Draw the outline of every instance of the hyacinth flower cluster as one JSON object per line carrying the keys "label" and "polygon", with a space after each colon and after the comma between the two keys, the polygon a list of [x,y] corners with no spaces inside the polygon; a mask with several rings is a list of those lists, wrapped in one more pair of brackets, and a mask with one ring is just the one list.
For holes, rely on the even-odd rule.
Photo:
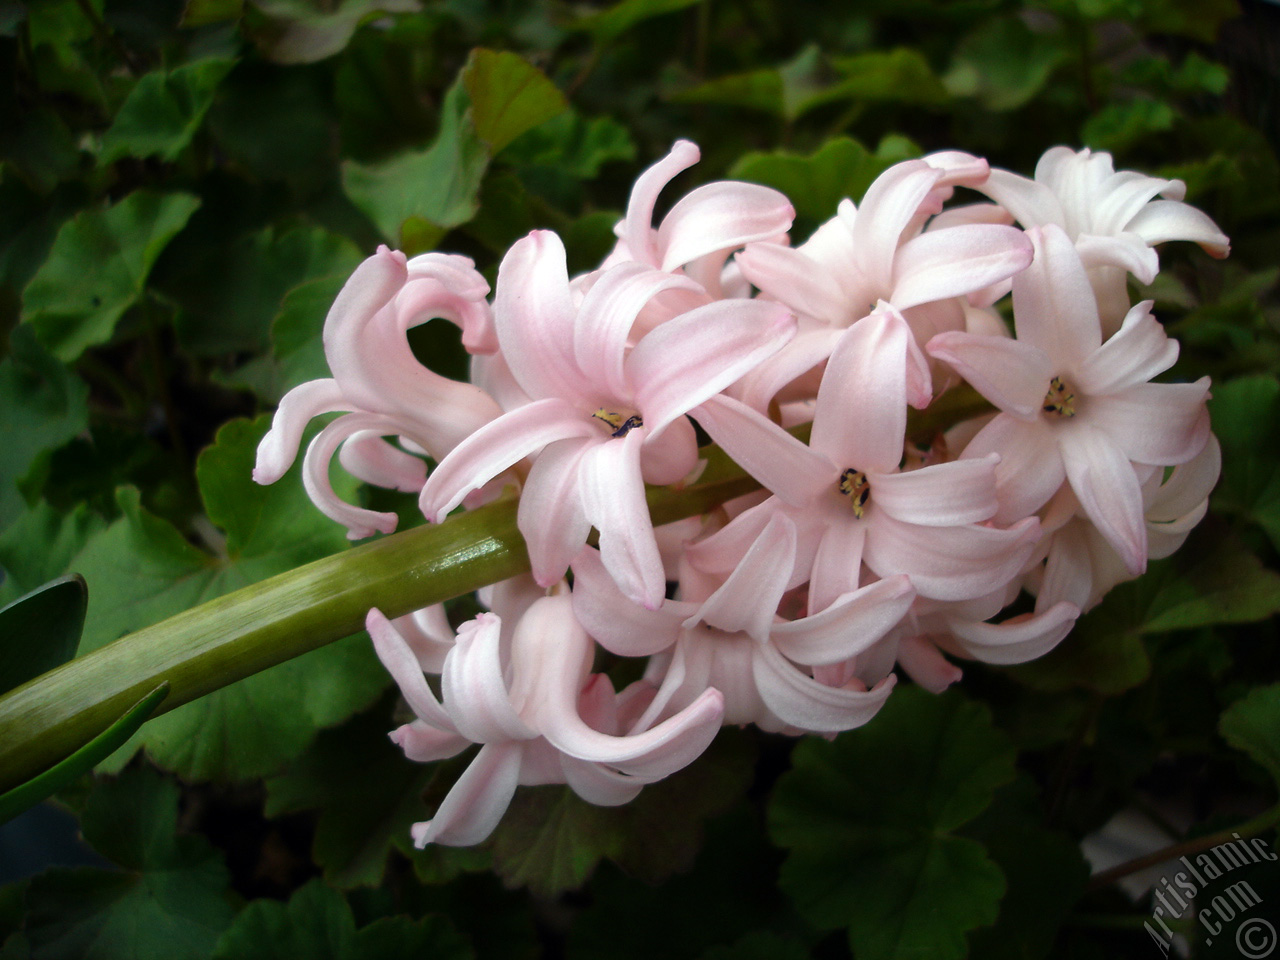
{"label": "hyacinth flower cluster", "polygon": [[[323,341],[333,378],[303,384],[287,394],[259,451],[254,479],[271,484],[292,465],[310,419],[339,411],[306,447],[302,476],[313,503],[358,538],[393,530],[397,517],[339,500],[328,478],[332,459],[366,483],[414,493],[429,522],[519,489],[518,521],[533,573],[479,591],[486,612],[454,629],[439,605],[393,620],[370,610],[367,630],[416,719],[391,733],[410,760],[433,761],[481,747],[431,820],[414,826],[417,844],[471,845],[491,834],[519,785],[566,784],[591,804],[618,805],[696,759],[725,724],[830,736],[871,721],[902,675],[934,692],[957,681],[962,660],[1014,665],[1046,654],[1109,589],[1177,548],[1203,514],[1220,465],[1206,410],[1209,382],[1153,383],[1179,355],[1146,301],[1130,305],[1128,277],[1150,284],[1159,268],[1155,245],[1185,239],[1225,257],[1229,241],[1208,217],[1182,202],[1182,183],[1114,169],[1109,154],[1050,149],[1030,180],[958,151],[895,164],[799,245],[791,245],[792,204],[775,189],[726,181],[691,190],[654,226],[658,194],[700,154],[684,140],[636,180],[614,250],[595,271],[570,277],[560,238],[539,230],[515,243],[501,262],[493,292],[466,257],[435,253],[411,258],[383,247],[354,272],[327,316]],[[645,486],[694,483],[702,467],[695,424],[762,486],[706,515],[654,528]],[[413,357],[406,331],[433,318],[454,322],[473,361],[470,384],[442,378]],[[990,406],[931,438],[908,437],[908,416],[954,388],[975,390]],[[643,677],[620,690],[594,668],[599,650],[643,661]],[[959,186],[979,202],[951,203]]]}

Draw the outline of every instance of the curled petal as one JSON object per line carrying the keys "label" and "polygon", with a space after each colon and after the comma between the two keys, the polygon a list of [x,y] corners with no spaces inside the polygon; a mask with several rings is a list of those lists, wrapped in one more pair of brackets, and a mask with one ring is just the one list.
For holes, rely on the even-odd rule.
{"label": "curled petal", "polygon": [[698,187],[680,200],[663,219],[657,234],[657,248],[661,255],[661,270],[668,271],[712,253],[731,250],[752,242],[769,240],[790,230],[795,210],[783,194],[765,186],[743,182],[721,181]]}
{"label": "curled petal", "polygon": [[1083,263],[1072,242],[1059,227],[1052,225],[1029,231],[1028,235],[1035,247],[1035,258],[1028,268],[1013,278],[1013,306],[1018,339],[1040,349],[1053,360],[1058,369],[1076,369],[1101,346],[1102,335],[1096,300]]}
{"label": "curled petal", "polygon": [[585,411],[561,399],[555,397],[536,401],[516,409],[491,422],[470,436],[441,461],[429,477],[420,497],[420,507],[429,521],[438,522],[461,502],[464,497],[532,453],[553,442],[573,438],[600,438],[602,434]]}
{"label": "curled petal", "polygon": [[785,304],[797,313],[833,324],[841,323],[845,318],[848,307],[844,293],[832,272],[821,265],[804,251],[772,243],[757,243],[747,247],[735,258],[744,276],[761,291]]}
{"label": "curled petal", "polygon": [[568,566],[585,545],[591,528],[579,489],[579,472],[583,457],[592,447],[577,438],[550,443],[536,459],[521,492],[517,517],[518,528],[524,533],[534,578],[541,586],[551,586],[562,577]]}
{"label": "curled petal", "polygon": [[703,752],[717,733],[725,704],[718,690],[708,689],[676,715],[645,731],[617,737],[593,729],[579,715],[577,706],[592,651],[591,640],[574,618],[570,599],[563,595],[547,597],[535,603],[520,621],[512,641],[513,672],[519,677],[520,690],[513,689],[513,699],[524,704],[521,715],[562,752],[582,760],[608,764],[624,772],[644,777],[662,777],[682,768]]}
{"label": "curled petal", "polygon": [[962,671],[944,657],[935,645],[922,636],[904,637],[897,645],[897,661],[915,683],[932,693],[939,694],[961,679]]}
{"label": "curled petal", "polygon": [[995,470],[998,458],[993,454],[981,459],[971,459],[935,464],[901,473],[871,476],[872,498],[876,508],[903,522],[928,526],[954,526],[985,521],[995,514],[998,506],[995,485]]}
{"label": "curled petal", "polygon": [[908,577],[902,576],[879,581],[841,596],[823,611],[791,622],[774,624],[770,633],[770,641],[789,659],[797,663],[813,666],[835,664],[849,659],[867,650],[897,624],[907,612],[916,595]]}
{"label": "curled petal", "polygon": [[905,229],[917,216],[930,193],[945,175],[944,171],[918,160],[901,162],[890,167],[869,186],[851,224],[847,208],[841,209],[841,216],[850,227],[854,246],[859,252],[859,262],[865,276],[880,296],[893,289],[893,270],[895,257]]}
{"label": "curled petal", "polygon": [[426,478],[426,465],[423,460],[393,446],[375,432],[352,435],[342,445],[339,452],[339,461],[350,474],[367,483],[408,493],[419,492]]}
{"label": "curled petal", "polygon": [[494,320],[503,355],[512,374],[523,390],[534,399],[557,397],[573,400],[585,399],[589,382],[575,362],[573,347],[576,312],[569,289],[565,250],[559,237],[553,231],[534,231],[514,244],[503,259],[499,268],[494,305]]}
{"label": "curled petal", "polygon": [[283,397],[273,418],[271,428],[259,443],[253,475],[254,482],[265,485],[273,483],[286,473],[294,461],[306,426],[312,418],[325,413],[351,409],[341,390],[334,379],[319,379],[306,382],[293,388]]}
{"label": "curled petal", "polygon": [[446,658],[441,678],[443,697],[458,732],[475,742],[484,743],[530,739],[537,736],[520,718],[511,702],[506,683],[501,653],[501,619],[492,613],[483,613],[459,628],[455,646]]}
{"label": "curled petal", "polygon": [[976,224],[929,231],[903,244],[894,260],[894,282],[891,302],[900,309],[950,297],[963,295],[1003,281],[1026,268],[1032,259],[1032,245],[1023,232],[1008,226]]}
{"label": "curled petal", "polygon": [[759,300],[716,301],[688,312],[654,329],[635,346],[625,362],[627,375],[646,426],[652,434],[660,432],[668,423],[699,405],[745,375],[763,360],[777,352],[796,333],[796,320],[783,305]]}
{"label": "curled petal", "polygon": [[403,750],[407,759],[416,762],[431,762],[451,758],[474,744],[468,739],[458,734],[442,730],[419,719],[398,728],[389,734],[390,740]]}
{"label": "curled petal", "polygon": [[1135,305],[1126,315],[1120,330],[1111,336],[1076,374],[1074,384],[1086,393],[1094,395],[1110,394],[1127,387],[1147,381],[1168,369],[1176,362],[1179,352],[1178,342],[1168,337],[1163,327],[1150,312],[1153,301],[1148,300]]}
{"label": "curled petal", "polygon": [[326,426],[312,441],[304,458],[303,471],[304,488],[312,501],[325,515],[347,527],[349,539],[359,539],[370,536],[376,532],[389,533],[395,530],[398,520],[396,514],[379,512],[357,507],[340,499],[334,491],[329,478],[329,465],[338,446],[350,436],[365,432],[386,433],[400,433],[403,426],[378,415],[358,413],[344,415]]}
{"label": "curled petal", "polygon": [[668,601],[655,610],[647,610],[626,598],[605,569],[596,550],[585,550],[573,561],[574,583],[572,594],[575,615],[586,631],[604,647],[620,656],[633,657],[651,656],[671,646],[679,636],[681,622],[692,610],[691,605]]}
{"label": "curled petal", "polygon": [[1161,200],[1149,203],[1127,223],[1127,229],[1137,234],[1147,243],[1152,245],[1173,240],[1183,240],[1198,243],[1212,256],[1220,259],[1226,257],[1230,251],[1229,239],[1208,216],[1195,208],[1175,200]]}
{"label": "curled petal", "polygon": [[520,743],[492,743],[483,747],[444,799],[432,820],[412,825],[411,833],[416,847],[421,848],[432,842],[448,846],[472,846],[486,839],[496,827],[509,805],[519,781],[523,747]]}
{"label": "curled petal", "polygon": [[970,657],[988,663],[1004,665],[1022,663],[1040,657],[1055,647],[1070,631],[1081,611],[1074,603],[1057,602],[1041,613],[1021,615],[997,624],[953,620],[949,625],[959,647]]}
{"label": "curled petal", "polygon": [[891,674],[867,692],[856,679],[843,687],[828,686],[799,670],[770,645],[757,646],[752,662],[753,671],[760,696],[766,706],[784,722],[803,730],[821,733],[833,733],[855,728],[868,722],[886,701],[896,681]]}
{"label": "curled petal", "polygon": [[629,258],[659,268],[661,261],[652,224],[654,210],[659,193],[676,175],[697,163],[700,158],[699,148],[689,140],[677,140],[666,157],[649,167],[637,178],[630,196],[625,218],[615,228],[615,233],[628,248]]}
{"label": "curled petal", "polygon": [[1159,261],[1157,253],[1134,233],[1124,233],[1117,236],[1102,236],[1083,234],[1076,239],[1076,249],[1087,269],[1109,266],[1117,267],[1132,273],[1141,283],[1148,284],[1154,281],[1159,269]]}
{"label": "curled petal", "polygon": [[699,621],[730,633],[742,631],[760,642],[766,642],[780,601],[793,571],[796,549],[796,526],[784,513],[774,513],[766,526],[728,579],[699,608],[684,624],[690,629]]}
{"label": "curled petal", "polygon": [[1209,423],[1206,405],[1210,380],[1206,377],[1192,383],[1165,384],[1155,383],[1139,383],[1107,396],[1088,398],[1090,421],[1107,433],[1129,459],[1143,464],[1172,465],[1187,462],[1201,451],[1209,436]]}
{"label": "curled petal", "polygon": [[454,724],[429,687],[414,652],[396,629],[378,609],[372,608],[366,618],[366,628],[370,635],[376,653],[399,687],[407,703],[419,719],[443,731],[456,732]]}

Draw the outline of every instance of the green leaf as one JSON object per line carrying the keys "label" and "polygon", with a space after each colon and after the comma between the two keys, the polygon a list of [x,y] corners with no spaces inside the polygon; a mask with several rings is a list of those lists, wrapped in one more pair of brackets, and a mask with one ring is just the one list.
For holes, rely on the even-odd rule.
{"label": "green leaf", "polygon": [[1261,527],[1280,550],[1280,451],[1274,441],[1280,434],[1280,382],[1273,376],[1257,375],[1215,385],[1209,405],[1214,431],[1221,444],[1224,464],[1222,478],[1213,496],[1213,507],[1217,511],[1245,518]]}
{"label": "green leaf", "polygon": [[28,284],[23,295],[23,321],[30,324],[46,347],[64,362],[76,359],[86,348],[109,341],[121,316],[144,295],[147,278],[157,257],[200,205],[199,198],[183,193],[162,194],[139,189],[108,209],[84,211],[59,230],[48,259]]}
{"label": "green leaf", "polygon": [[[142,509],[136,491],[122,490],[118,498],[124,516],[90,542],[74,563],[90,583],[89,617],[82,652],[244,585],[289,570],[341,548],[346,542],[343,529],[316,511],[304,494],[295,470],[271,487],[258,488],[250,478],[257,443],[268,427],[269,418],[230,422],[198,459],[197,474],[210,520],[226,534],[213,556],[194,547],[172,526]],[[366,639],[357,635],[278,665],[176,709],[150,722],[133,741],[133,749],[142,744],[158,763],[190,779],[245,779],[270,774],[306,749],[317,729],[337,723],[369,704],[388,683]],[[128,747],[111,761],[116,767],[129,758]],[[351,495],[352,482],[337,484],[341,494]],[[205,535],[217,542],[217,530]]]}
{"label": "green leaf", "polygon": [[74,575],[51,581],[0,609],[0,693],[5,692],[69,660],[75,653],[83,627],[87,598],[84,580]]}
{"label": "green leaf", "polygon": [[43,501],[26,512],[0,535],[0,566],[5,576],[0,588],[0,603],[10,602],[18,597],[59,576],[69,569],[72,560],[90,538],[106,526],[106,522],[81,503],[70,511],[59,511]]}
{"label": "green leaf", "polygon": [[603,45],[611,42],[637,24],[648,19],[684,9],[697,4],[700,0],[621,0],[606,9],[581,17],[573,23],[573,28],[592,34],[596,42]]}
{"label": "green leaf", "polygon": [[793,752],[793,769],[779,780],[769,806],[771,835],[789,853],[779,883],[808,921],[820,929],[848,928],[850,946],[861,960],[918,957],[945,960],[966,955],[965,932],[995,921],[1005,885],[1000,869],[989,859],[981,843],[952,833],[986,810],[996,789],[1014,778],[1012,745],[992,724],[988,710],[953,693],[935,697],[915,687],[896,691],[874,722],[829,742],[806,740]]}
{"label": "green leaf", "polygon": [[63,760],[31,780],[0,795],[0,823],[5,822],[71,784],[123,745],[151,715],[169,693],[169,683],[163,683],[146,695],[106,729]]}
{"label": "green leaf", "polygon": [[[467,113],[469,105],[463,83],[457,82],[447,91],[441,111],[440,129],[433,145],[424,151],[406,153],[385,162],[368,165],[346,160],[342,167],[343,188],[354,204],[369,216],[386,240],[403,248],[417,250],[432,247],[447,230],[467,222],[476,214],[479,188],[489,161],[488,148],[476,132]],[[406,231],[416,230],[419,235],[415,244],[407,243]],[[407,221],[417,221],[435,231],[405,226]]]}
{"label": "green leaf", "polygon": [[1090,871],[1077,841],[1068,835],[1045,827],[1035,783],[1024,775],[998,791],[990,808],[963,830],[966,835],[981,841],[1006,878],[1007,892],[1000,905],[1000,914],[995,926],[976,931],[970,936],[972,956],[989,960],[1037,960],[1048,957],[1060,935],[1060,931],[1084,892]]}
{"label": "green leaf", "polygon": [[142,77],[119,109],[112,125],[104,135],[99,164],[107,165],[124,156],[142,158],[157,156],[168,163],[176,160],[200,127],[211,104],[218,86],[234,64],[231,60],[210,58],[184,64],[171,71],[154,71]]}
{"label": "green leaf", "polygon": [[1165,101],[1150,99],[1135,99],[1130,101],[1109,103],[1096,112],[1082,127],[1081,138],[1086,145],[1094,149],[1122,152],[1154,134],[1166,132],[1172,129],[1176,116],[1173,108]]}
{"label": "green leaf", "polygon": [[1019,15],[986,20],[956,47],[951,66],[943,81],[951,96],[975,96],[986,109],[997,111],[1012,110],[1024,105],[1041,91],[1051,75],[1068,57],[1068,49],[1061,33],[1033,32]]}
{"label": "green leaf", "polygon": [[342,0],[331,10],[300,0],[252,0],[254,7],[265,15],[266,22],[252,31],[251,35],[266,58],[280,64],[303,64],[316,62],[341,52],[347,45],[360,24],[381,14],[412,13],[422,8],[417,0]]}
{"label": "green leaf", "polygon": [[576,110],[568,109],[526,132],[507,149],[503,158],[524,168],[533,167],[559,170],[574,180],[589,180],[598,176],[602,167],[609,162],[635,160],[636,145],[625,126],[607,117],[584,118]]}
{"label": "green leaf", "polygon": [[[317,278],[339,277],[344,281],[362,259],[359,248],[347,238],[318,227],[298,227],[283,231],[269,227],[244,237],[210,257],[174,282],[172,293],[183,308],[175,323],[183,346],[197,354],[207,356],[244,351],[260,351],[267,345],[273,319],[280,313],[285,296],[295,287]],[[321,323],[330,304],[326,304],[320,314]]]}
{"label": "green leaf", "polygon": [[827,96],[858,101],[874,100],[924,104],[942,103],[947,97],[947,91],[922,54],[915,49],[901,47],[887,51],[873,51],[852,56],[833,58],[832,64],[844,79]]}
{"label": "green leaf", "polygon": [[520,135],[562,112],[568,107],[563,95],[540,70],[516,54],[508,52],[497,52],[480,48],[474,51],[460,76],[471,104],[471,116],[476,134],[487,144],[491,157]]}
{"label": "green leaf", "polygon": [[391,725],[384,709],[367,713],[334,730],[322,731],[310,748],[282,774],[267,780],[266,816],[273,817],[310,810],[319,811],[312,848],[314,863],[323,868],[326,881],[340,888],[380,885],[391,850],[396,848],[421,866],[450,877],[462,869],[484,869],[488,858],[481,850],[433,846],[424,852],[413,849],[409,827],[431,816],[422,796],[442,765],[410,762],[386,737]]}
{"label": "green leaf", "polygon": [[1280,683],[1257,688],[1224,710],[1219,722],[1219,730],[1224,739],[1233,747],[1246,753],[1267,771],[1280,788]]}
{"label": "green leaf", "polygon": [[808,158],[785,151],[745,154],[728,173],[733,178],[756,182],[779,189],[793,202],[798,217],[817,223],[835,216],[837,206],[844,197],[859,200],[872,181],[889,166],[918,153],[914,145],[900,138],[885,138],[874,155],[853,138],[839,137],[829,141]]}
{"label": "green leaf", "polygon": [[1174,558],[1152,562],[1144,576],[1114,588],[1097,607],[1080,619],[1072,633],[1054,651],[1034,662],[1011,668],[1010,674],[1038,689],[1056,691],[1081,686],[1110,696],[1142,683],[1150,673],[1150,663],[1143,641],[1144,636],[1221,624],[1255,622],[1280,612],[1280,574],[1268,569],[1239,542],[1199,532]]}
{"label": "green leaf", "polygon": [[244,0],[187,0],[179,25],[183,29],[193,28],[230,20],[239,20],[243,13]]}
{"label": "green leaf", "polygon": [[610,858],[632,874],[652,884],[690,866],[698,850],[704,821],[732,804],[749,787],[754,763],[751,749],[745,738],[724,731],[703,756],[685,769],[645,789],[628,805],[608,809],[587,804],[566,787],[541,787],[519,791],[490,842],[495,870],[509,886],[526,886],[537,895],[549,897],[581,887],[602,859]]}
{"label": "green leaf", "polygon": [[0,362],[0,407],[6,414],[0,421],[0,447],[5,453],[0,459],[0,528],[6,527],[24,513],[27,506],[16,484],[33,470],[44,455],[69,441],[88,426],[87,389],[82,381],[45,351],[29,328],[19,327],[12,331],[9,356]]}
{"label": "green leaf", "polygon": [[436,960],[469,960],[473,955],[470,947],[444,917],[428,916],[414,922],[402,917],[383,918],[357,931],[353,913],[341,895],[315,879],[297,890],[285,904],[269,900],[256,900],[244,909],[222,936],[212,954],[212,960],[386,960],[402,957],[421,957]]}
{"label": "green leaf", "polygon": [[149,769],[137,768],[112,781],[100,782],[90,795],[81,821],[82,834],[91,845],[126,868],[122,871],[83,869],[49,871],[33,881],[28,891],[26,932],[32,947],[32,956],[41,960],[132,957],[163,957],[175,960],[204,960],[234,915],[228,873],[218,852],[201,837],[177,835],[178,788]]}

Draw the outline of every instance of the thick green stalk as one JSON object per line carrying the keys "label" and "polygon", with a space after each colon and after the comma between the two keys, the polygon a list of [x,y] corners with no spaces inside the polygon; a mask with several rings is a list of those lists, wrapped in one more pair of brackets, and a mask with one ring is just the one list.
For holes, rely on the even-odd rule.
{"label": "thick green stalk", "polygon": [[[37,775],[107,728],[157,685],[167,682],[171,691],[157,712],[165,712],[219,688],[362,629],[367,611],[375,605],[392,618],[529,570],[524,542],[516,527],[516,501],[507,499],[454,517],[441,524],[418,527],[345,551],[223,596],[99,648],[0,696],[0,793]],[[661,523],[702,512],[758,486],[735,467],[716,456],[699,483],[683,491],[655,488],[649,497],[655,521]]]}
{"label": "thick green stalk", "polygon": [[[156,687],[167,682],[170,691],[156,712],[162,713],[246,677],[361,630],[368,610],[375,606],[393,618],[529,570],[526,548],[516,526],[516,500],[506,499],[454,517],[441,524],[418,527],[343,552],[223,596],[99,648],[0,696],[0,793],[35,777],[103,732]],[[716,448],[702,451],[709,463],[697,482],[684,489],[656,488],[648,492],[650,511],[655,525],[707,512],[725,501],[758,489],[758,484]],[[949,391],[926,411],[912,416],[908,433],[921,439],[986,409],[976,394],[962,389]],[[807,436],[807,426],[794,431]]]}

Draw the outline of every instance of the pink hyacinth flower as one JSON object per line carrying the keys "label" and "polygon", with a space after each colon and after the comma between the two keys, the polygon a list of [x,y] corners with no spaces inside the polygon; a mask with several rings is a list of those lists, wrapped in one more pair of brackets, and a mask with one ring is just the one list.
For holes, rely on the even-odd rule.
{"label": "pink hyacinth flower", "polygon": [[421,491],[423,514],[437,523],[471,491],[526,457],[535,457],[521,496],[517,523],[529,546],[535,580],[547,587],[558,580],[595,526],[606,566],[628,596],[652,608],[661,603],[666,581],[644,495],[644,483],[671,484],[685,476],[696,463],[696,440],[685,413],[725,388],[783,345],[794,331],[794,320],[782,305],[760,301],[730,300],[707,303],[660,324],[631,346],[628,338],[637,313],[660,291],[692,286],[692,281],[630,261],[604,271],[578,305],[571,295],[563,245],[554,232],[536,231],[515,244],[501,264],[494,310],[499,342],[510,374],[530,400],[481,428],[440,463]]}
{"label": "pink hyacinth flower", "polygon": [[1157,384],[1148,382],[1174,364],[1179,350],[1150,312],[1150,301],[1132,307],[1118,332],[1104,341],[1098,311],[1086,271],[1073,243],[1062,229],[1053,225],[1029,232],[1037,251],[1032,267],[1015,278],[1013,287],[1016,340],[957,332],[940,334],[928,344],[929,353],[949,363],[975,388],[1002,411],[974,437],[964,452],[964,458],[985,458],[997,452],[1002,458],[996,472],[999,521],[1026,516],[1046,503],[1066,480],[1088,518],[1136,576],[1146,567],[1147,551],[1141,485],[1153,467],[1186,463],[1202,450],[1210,433],[1207,409],[1208,377],[1189,384]]}

